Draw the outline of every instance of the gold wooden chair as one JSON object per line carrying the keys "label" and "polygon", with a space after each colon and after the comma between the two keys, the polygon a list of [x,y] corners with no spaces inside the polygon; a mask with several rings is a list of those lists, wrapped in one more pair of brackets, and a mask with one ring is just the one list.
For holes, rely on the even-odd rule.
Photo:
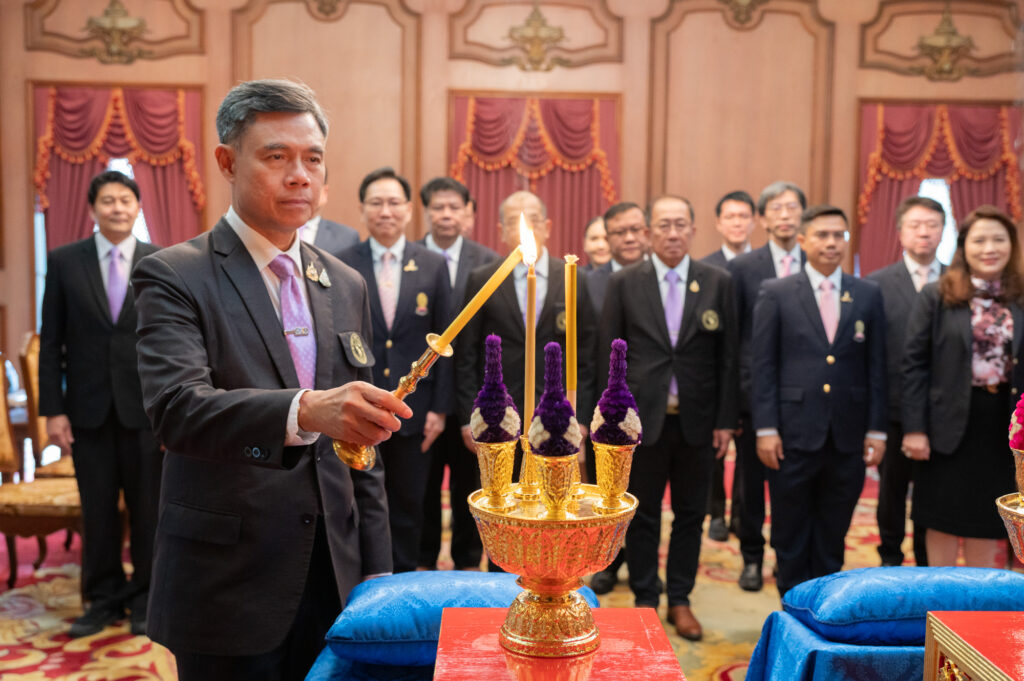
{"label": "gold wooden chair", "polygon": [[[17,556],[15,538],[36,536],[40,553],[33,565],[36,570],[42,565],[47,553],[46,536],[60,530],[81,530],[81,508],[77,485],[74,477],[62,477],[17,483],[9,482],[0,485],[0,532],[4,535],[9,558],[10,574],[6,585],[12,589],[17,579]],[[20,447],[14,436],[11,425],[7,398],[8,386],[5,376],[0,391],[0,470],[12,469],[20,471],[21,467]],[[5,357],[0,352],[0,366]]]}
{"label": "gold wooden chair", "polygon": [[74,465],[71,457],[63,455],[55,462],[41,467],[42,453],[48,442],[46,431],[46,418],[39,415],[39,382],[38,378],[39,366],[40,339],[37,332],[27,332],[20,353],[21,374],[25,385],[28,420],[28,437],[32,446],[33,456],[36,464],[35,478],[74,477]]}

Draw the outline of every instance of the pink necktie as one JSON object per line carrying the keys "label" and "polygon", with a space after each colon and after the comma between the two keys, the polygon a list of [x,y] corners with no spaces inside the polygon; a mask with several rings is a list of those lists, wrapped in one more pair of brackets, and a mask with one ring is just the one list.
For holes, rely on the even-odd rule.
{"label": "pink necktie", "polygon": [[268,265],[281,283],[280,295],[281,317],[282,324],[300,386],[307,389],[313,389],[315,381],[315,372],[317,349],[313,326],[309,311],[301,296],[299,289],[299,281],[296,276],[294,261],[285,254],[280,254]]}
{"label": "pink necktie", "polygon": [[116,245],[109,253],[110,258],[109,263],[107,288],[108,304],[112,320],[116,325],[127,291],[127,281],[120,268],[120,262],[124,257]]}
{"label": "pink necktie", "polygon": [[386,325],[389,331],[392,327],[396,311],[397,299],[397,293],[394,278],[394,256],[390,251],[386,251],[382,257],[378,287],[379,296]]}
{"label": "pink necktie", "polygon": [[920,266],[918,269],[918,280],[916,288],[918,292],[929,282],[930,267]]}
{"label": "pink necktie", "polygon": [[838,319],[833,290],[834,286],[831,280],[825,278],[820,285],[821,293],[819,306],[822,322],[830,345],[834,340],[838,324]]}
{"label": "pink necktie", "polygon": [[791,272],[791,266],[794,259],[792,255],[786,252],[782,259],[782,270],[781,277],[785,277],[790,276]]}

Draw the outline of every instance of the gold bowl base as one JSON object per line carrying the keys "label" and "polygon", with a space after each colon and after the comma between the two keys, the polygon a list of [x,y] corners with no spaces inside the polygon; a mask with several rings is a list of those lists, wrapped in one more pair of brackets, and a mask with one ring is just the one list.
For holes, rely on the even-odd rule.
{"label": "gold bowl base", "polygon": [[535,657],[561,657],[581,655],[597,649],[600,644],[600,638],[589,606],[577,590],[583,584],[579,578],[546,584],[541,580],[530,580],[520,577],[516,582],[525,588],[510,606],[506,619],[499,632],[499,643],[509,651]]}
{"label": "gold bowl base", "polygon": [[1018,559],[1024,562],[1024,499],[1020,493],[1013,493],[1001,497],[996,500],[997,508],[1006,528],[1011,544]]}
{"label": "gold bowl base", "polygon": [[376,448],[359,445],[339,440],[333,440],[332,444],[335,453],[343,463],[356,470],[364,471],[374,468],[376,457]]}

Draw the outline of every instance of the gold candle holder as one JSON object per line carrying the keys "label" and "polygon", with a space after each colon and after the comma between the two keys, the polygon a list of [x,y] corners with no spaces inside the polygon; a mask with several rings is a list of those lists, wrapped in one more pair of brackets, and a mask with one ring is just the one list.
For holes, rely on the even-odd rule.
{"label": "gold candle holder", "polygon": [[[513,489],[513,493],[516,498],[525,501],[536,501],[540,499],[540,492],[536,462],[536,455],[532,454],[528,436],[524,433],[520,438],[522,450],[522,459],[519,482]],[[524,422],[524,431],[527,426]]]}
{"label": "gold candle holder", "polygon": [[996,500],[997,508],[1006,528],[1011,544],[1018,559],[1024,562],[1024,499],[1020,493],[1013,493],[1001,497]]}
{"label": "gold candle holder", "polygon": [[497,511],[510,509],[513,505],[509,499],[516,444],[516,440],[505,442],[489,443],[475,442],[481,481],[481,485],[485,498],[481,500],[481,504],[491,510]]}
{"label": "gold candle holder", "polygon": [[616,513],[625,506],[624,496],[627,489],[630,475],[632,458],[636,445],[612,445],[593,442],[595,452],[597,483],[602,495],[602,500],[595,505],[595,512],[606,514]]}
{"label": "gold candle holder", "polygon": [[1015,460],[1015,471],[1017,490],[1019,493],[1024,494],[1024,450],[1015,449],[1011,449]]}
{"label": "gold candle holder", "polygon": [[570,502],[574,500],[574,493],[573,470],[578,476],[578,466],[575,454],[557,457],[541,456],[534,456],[538,474],[538,479],[541,499],[547,512],[547,517],[554,519],[564,519]]}
{"label": "gold candle holder", "polygon": [[[391,393],[401,401],[409,394],[415,391],[417,383],[428,374],[430,369],[439,357],[450,357],[454,354],[451,344],[440,344],[441,337],[435,333],[430,333],[425,337],[429,348],[411,366],[409,373],[401,378],[398,387]],[[374,468],[376,457],[376,451],[374,447],[360,445],[335,439],[332,444],[334,451],[341,461],[352,468],[358,470],[368,470]]]}

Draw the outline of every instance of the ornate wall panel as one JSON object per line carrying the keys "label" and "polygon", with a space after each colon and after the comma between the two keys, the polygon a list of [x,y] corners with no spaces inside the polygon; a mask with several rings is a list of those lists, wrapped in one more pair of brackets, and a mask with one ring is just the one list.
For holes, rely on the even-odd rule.
{"label": "ornate wall panel", "polygon": [[154,60],[182,54],[201,54],[204,50],[204,12],[196,8],[190,0],[152,0],[143,3],[119,0],[35,0],[25,6],[25,47],[29,50],[49,51],[80,58],[94,58],[103,63],[129,64],[138,59]]}
{"label": "ornate wall panel", "polygon": [[[738,22],[733,6],[720,0],[675,0],[663,15],[652,20],[649,161],[649,184],[651,196],[663,192],[683,193],[693,201],[698,225],[711,226],[715,201],[730,190],[744,189],[755,196],[769,182],[783,178],[800,184],[814,201],[827,199],[829,180],[833,26],[820,17],[813,2],[800,0],[776,0],[756,6],[747,20]],[[695,251],[710,250],[718,240],[712,229],[701,229]]]}
{"label": "ornate wall panel", "polygon": [[622,20],[609,11],[606,0],[563,0],[551,3],[517,3],[506,0],[468,0],[462,9],[449,17],[449,57],[453,59],[470,59],[498,66],[515,65],[524,70],[549,70],[556,67],[577,67],[600,62],[622,62]]}
{"label": "ornate wall panel", "polygon": [[[236,80],[282,76],[300,79],[315,90],[331,122],[326,158],[332,197],[324,215],[358,227],[359,217],[356,189],[364,174],[377,167],[390,164],[418,187],[419,134],[418,130],[419,104],[420,18],[400,0],[344,0],[337,2],[306,0],[254,0],[232,14]],[[365,166],[351,162],[358,158]]]}
{"label": "ornate wall panel", "polygon": [[1024,53],[1022,49],[1022,25],[1017,3],[1012,0],[958,0],[943,4],[926,0],[882,0],[877,15],[860,29],[860,67],[887,70],[906,75],[922,75],[933,80],[957,80],[966,76],[980,77],[1006,72],[1024,70]]}

